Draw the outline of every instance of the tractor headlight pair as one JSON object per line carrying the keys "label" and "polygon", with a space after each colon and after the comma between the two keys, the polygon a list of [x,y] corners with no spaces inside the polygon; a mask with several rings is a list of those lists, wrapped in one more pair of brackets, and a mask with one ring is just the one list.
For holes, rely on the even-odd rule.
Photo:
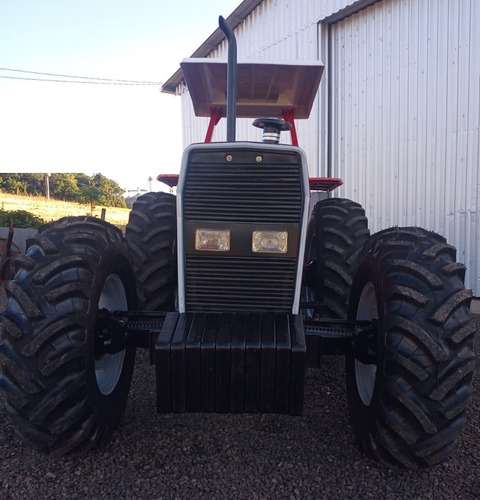
{"label": "tractor headlight pair", "polygon": [[[252,232],[252,241],[251,248],[253,253],[277,253],[282,254],[287,253],[288,247],[288,231],[257,230]],[[195,234],[195,250],[208,251],[226,252],[230,251],[230,230],[196,229]]]}

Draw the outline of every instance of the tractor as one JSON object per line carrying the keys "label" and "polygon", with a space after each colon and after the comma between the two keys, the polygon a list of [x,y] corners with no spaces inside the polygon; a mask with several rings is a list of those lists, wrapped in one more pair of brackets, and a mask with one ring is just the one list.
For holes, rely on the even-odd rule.
{"label": "tractor", "polygon": [[[279,413],[300,416],[303,411],[306,368],[320,368],[322,355],[345,355],[346,387],[350,419],[356,439],[365,453],[390,467],[425,468],[444,462],[454,450],[466,421],[475,363],[472,344],[476,326],[470,316],[471,291],[464,288],[465,266],[456,262],[456,251],[442,236],[418,227],[394,227],[370,235],[364,209],[352,200],[331,197],[330,193],[343,182],[336,178],[309,178],[306,154],[298,145],[294,120],[308,118],[323,73],[322,63],[237,63],[236,40],[230,25],[220,16],[219,24],[228,41],[228,62],[211,59],[186,59],[181,65],[197,116],[211,116],[205,142],[186,147],[179,175],[160,175],[158,179],[172,187],[171,192],[150,192],[139,197],[133,206],[125,234],[110,224],[92,217],[67,217],[44,225],[28,243],[25,255],[11,256],[9,264],[15,275],[1,285],[0,386],[5,393],[6,411],[21,439],[39,452],[58,455],[83,453],[108,440],[124,412],[132,377],[137,347],[148,349],[155,372],[157,412]],[[263,142],[244,142],[235,140],[236,117],[254,118],[254,126],[263,129]],[[222,117],[226,118],[226,142],[211,142],[213,129]],[[291,133],[291,144],[280,143],[281,132]]]}

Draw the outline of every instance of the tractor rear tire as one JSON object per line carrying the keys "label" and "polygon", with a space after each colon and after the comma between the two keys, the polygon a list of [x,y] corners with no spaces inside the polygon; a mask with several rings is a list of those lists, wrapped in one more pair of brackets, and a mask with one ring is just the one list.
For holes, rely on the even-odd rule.
{"label": "tractor rear tire", "polygon": [[469,311],[471,292],[463,287],[465,267],[455,261],[455,249],[446,243],[443,237],[420,228],[394,228],[374,234],[360,257],[358,271],[353,283],[349,317],[353,320],[378,320],[377,326],[363,342],[357,341],[353,351],[347,355],[346,366],[347,393],[351,423],[360,445],[367,454],[390,466],[417,469],[433,466],[446,460],[456,447],[459,436],[466,423],[466,409],[472,394],[472,374],[474,369],[473,338],[476,328]]}
{"label": "tractor rear tire", "polygon": [[314,207],[310,221],[307,236],[306,260],[310,267],[311,276],[307,280],[306,301],[314,301],[319,304],[315,309],[315,314],[322,318],[343,319],[347,318],[351,284],[357,267],[358,256],[369,237],[368,222],[363,208],[357,203],[347,199],[335,198],[330,198],[318,202]]}
{"label": "tractor rear tire", "polygon": [[176,243],[176,196],[161,192],[152,192],[143,195],[138,198],[133,206],[126,229],[126,237],[134,265],[138,301],[139,309],[154,311],[171,311],[175,310],[177,278]]}
{"label": "tractor rear tire", "polygon": [[136,303],[135,286],[128,249],[119,230],[106,222],[90,217],[67,217],[41,227],[38,235],[30,240],[26,255],[14,258],[17,271],[14,279],[3,284],[8,299],[0,318],[0,361],[2,368],[0,386],[6,394],[6,409],[14,424],[16,432],[29,446],[46,453],[59,455],[67,453],[79,454],[95,447],[106,440],[117,425],[124,410],[133,374],[135,347],[128,347],[114,354],[99,351],[97,339],[97,311],[102,308],[113,310],[135,309]]}

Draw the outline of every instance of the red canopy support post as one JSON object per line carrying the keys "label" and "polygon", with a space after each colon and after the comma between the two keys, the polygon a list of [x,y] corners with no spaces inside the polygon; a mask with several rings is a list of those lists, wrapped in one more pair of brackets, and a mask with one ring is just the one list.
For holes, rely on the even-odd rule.
{"label": "red canopy support post", "polygon": [[282,114],[282,118],[286,121],[291,124],[292,128],[291,129],[291,135],[292,145],[294,146],[298,146],[298,139],[296,131],[295,123],[294,119],[295,113],[295,109],[293,108],[288,108],[283,110]]}
{"label": "red canopy support post", "polygon": [[222,108],[216,108],[216,107],[211,109],[210,119],[207,131],[204,142],[206,143],[210,143],[212,139],[214,128],[217,125],[221,118],[223,114],[222,112]]}

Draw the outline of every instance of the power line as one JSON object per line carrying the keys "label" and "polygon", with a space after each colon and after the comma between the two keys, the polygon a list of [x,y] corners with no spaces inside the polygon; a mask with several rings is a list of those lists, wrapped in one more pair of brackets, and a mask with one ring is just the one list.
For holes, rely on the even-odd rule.
{"label": "power line", "polygon": [[41,72],[22,70],[18,69],[0,68],[0,70],[5,71],[20,72],[24,73],[41,75],[77,79],[99,80],[104,81],[126,82],[141,83],[155,84],[159,84],[161,82],[143,81],[134,80],[114,79],[106,78],[90,77],[70,75],[60,74]]}
{"label": "power line", "polygon": [[1,78],[36,81],[67,83],[98,84],[96,85],[124,85],[147,86],[162,86],[164,82],[116,79],[79,76],[40,72],[17,69],[5,68],[0,68],[0,71],[18,72],[27,74],[44,76],[59,77],[54,79],[48,78],[43,78],[25,77],[4,75],[0,75]]}
{"label": "power line", "polygon": [[137,86],[161,86],[164,84],[160,82],[142,83],[143,82],[136,83],[132,82],[128,83],[117,82],[113,81],[109,82],[94,81],[70,80],[66,80],[39,78],[19,77],[0,75],[0,78],[3,78],[17,80],[40,81],[45,82],[75,83],[82,84],[112,85]]}

